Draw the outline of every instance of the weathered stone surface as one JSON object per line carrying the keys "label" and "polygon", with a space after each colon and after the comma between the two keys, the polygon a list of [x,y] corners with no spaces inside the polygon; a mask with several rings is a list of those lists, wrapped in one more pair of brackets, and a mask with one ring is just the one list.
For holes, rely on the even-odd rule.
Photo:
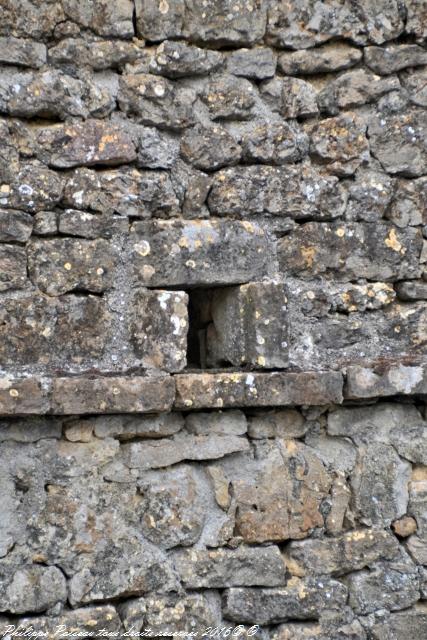
{"label": "weathered stone surface", "polygon": [[419,260],[421,249],[421,234],[415,230],[409,229],[404,232],[392,225],[383,223],[374,225],[367,223],[324,223],[310,222],[300,226],[291,236],[284,237],[278,244],[278,254],[281,271],[289,275],[310,276],[324,275],[329,276],[333,275],[338,280],[358,278],[365,278],[384,281],[409,277],[414,278],[420,273]]}
{"label": "weathered stone surface", "polygon": [[218,627],[221,622],[221,610],[219,596],[213,592],[202,594],[196,593],[182,597],[176,594],[166,596],[156,595],[144,598],[130,600],[118,607],[124,626],[128,631],[134,629],[138,632],[148,632],[148,637],[166,636],[170,634],[190,633],[197,629],[205,629],[209,627]]}
{"label": "weathered stone surface", "polygon": [[246,120],[252,117],[252,108],[255,103],[255,90],[253,85],[247,80],[229,75],[224,75],[211,80],[202,95],[202,99],[208,108],[210,115],[213,120]]}
{"label": "weathered stone surface", "polygon": [[352,574],[348,577],[347,584],[349,591],[349,604],[357,614],[366,615],[378,609],[386,609],[390,611],[394,611],[407,608],[414,604],[419,598],[419,579],[416,565],[410,561],[409,557],[403,554],[393,562],[383,562],[372,566],[369,571],[365,570]]}
{"label": "weathered stone surface", "polygon": [[29,378],[12,378],[4,377],[0,378],[0,415],[26,415],[30,414],[37,415],[41,415],[47,413],[50,407],[48,395],[49,387],[49,383],[47,379],[33,377]]}
{"label": "weathered stone surface", "polygon": [[275,546],[260,548],[241,546],[236,549],[200,550],[179,551],[173,555],[174,565],[185,587],[190,589],[209,588],[219,588],[239,586],[259,586],[274,587],[286,584],[284,563],[279,548]]}
{"label": "weathered stone surface", "polygon": [[169,549],[179,545],[189,546],[195,543],[201,536],[207,517],[208,504],[204,485],[196,471],[188,465],[177,465],[173,469],[144,473],[139,483],[139,491],[142,497],[142,510],[141,529],[144,536],[151,542],[163,548]]}
{"label": "weathered stone surface", "polygon": [[336,437],[330,437],[322,433],[309,432],[306,436],[305,443],[309,446],[313,448],[316,454],[330,471],[347,476],[352,472],[356,463],[357,451],[356,447],[352,444],[350,440],[346,438]]}
{"label": "weathered stone surface", "polygon": [[90,432],[99,438],[113,437],[121,440],[126,440],[136,438],[154,438],[172,435],[177,432],[185,425],[182,416],[178,413],[171,413],[169,414],[160,414],[156,416],[135,416],[131,415],[101,416],[79,420],[77,423],[83,427],[90,427]]}
{"label": "weathered stone surface", "polygon": [[132,443],[125,443],[122,447],[123,463],[131,469],[135,469],[141,472],[151,469],[166,467],[184,460],[206,460],[220,458],[228,454],[248,450],[248,443],[246,438],[232,435],[226,435],[218,436],[217,434],[195,435],[182,431],[171,437],[154,440],[146,440],[142,443],[138,442]]}
{"label": "weathered stone surface", "polygon": [[406,282],[401,282],[396,285],[396,291],[398,296],[401,300],[408,301],[423,300],[427,300],[427,282],[421,281],[408,281]]}
{"label": "weathered stone surface", "polygon": [[250,45],[261,39],[265,31],[266,15],[266,8],[261,0],[250,0],[249,4],[241,1],[234,3],[229,0],[209,0],[203,7],[196,2],[185,2],[181,0],[172,0],[166,4],[156,2],[152,0],[137,0],[136,5],[137,31],[141,35],[148,40],[157,41],[172,37],[186,36],[190,41],[204,43],[215,47],[222,46]]}
{"label": "weathered stone surface", "polygon": [[180,153],[184,159],[198,169],[206,171],[218,169],[225,166],[237,164],[241,156],[241,150],[240,146],[230,134],[223,128],[219,126],[205,127],[199,124],[192,128],[187,130],[181,141]]}
{"label": "weathered stone surface", "polygon": [[10,290],[21,289],[26,286],[27,278],[26,255],[24,248],[15,245],[7,244],[0,244],[0,292]]}
{"label": "weathered stone surface", "polygon": [[31,234],[33,226],[33,222],[31,216],[23,212],[14,210],[0,209],[0,242],[16,242],[25,243],[29,238]]}
{"label": "weathered stone surface", "polygon": [[48,165],[55,168],[64,169],[76,166],[109,165],[117,165],[131,162],[136,159],[135,147],[129,134],[120,126],[108,122],[89,119],[82,123],[64,125],[62,124],[42,130],[37,137],[37,144],[40,148],[39,157]]}
{"label": "weathered stone surface", "polygon": [[60,42],[49,48],[48,53],[49,62],[55,65],[89,66],[98,71],[117,67],[121,69],[127,63],[135,62],[143,54],[143,41],[136,41],[88,40],[81,38],[64,38]]}
{"label": "weathered stone surface", "polygon": [[120,87],[118,97],[120,109],[140,123],[146,125],[175,130],[182,130],[194,123],[194,118],[192,106],[195,100],[194,92],[176,86],[172,81],[155,75],[145,74],[122,75],[120,79]]}
{"label": "weathered stone surface", "polygon": [[288,337],[286,309],[287,303],[284,286],[274,282],[252,282],[246,285],[215,290],[211,302],[212,317],[213,321],[207,330],[206,343],[208,364],[212,366],[226,362],[238,367],[248,365],[257,368],[286,368],[288,363]]}
{"label": "weathered stone surface", "polygon": [[371,121],[368,130],[371,152],[380,162],[386,171],[392,174],[397,174],[408,177],[417,177],[426,174],[427,155],[425,139],[425,129],[427,125],[427,116],[423,110],[410,110],[405,113],[382,118],[377,116]]}
{"label": "weathered stone surface", "polygon": [[[344,436],[350,438],[367,453],[371,450],[375,443],[380,443],[385,446],[393,446],[402,457],[416,463],[427,464],[427,453],[424,441],[426,433],[427,424],[414,406],[408,406],[390,403],[379,403],[372,407],[340,408],[328,415],[328,432],[334,436]],[[382,506],[377,506],[379,514]]]}
{"label": "weathered stone surface", "polygon": [[310,424],[306,423],[301,413],[295,409],[283,409],[263,412],[258,415],[250,416],[248,424],[248,433],[251,438],[259,439],[276,437],[283,438],[298,438],[303,437]]}
{"label": "weathered stone surface", "polygon": [[128,219],[122,216],[112,216],[108,214],[90,213],[73,209],[66,209],[59,212],[57,228],[59,232],[65,235],[93,239],[101,237],[109,239],[118,234],[128,232],[129,224]]}
{"label": "weathered stone surface", "polygon": [[111,605],[93,606],[85,607],[74,610],[63,610],[60,615],[50,616],[22,618],[19,619],[19,625],[15,625],[15,631],[32,627],[35,633],[43,633],[48,640],[53,640],[60,633],[65,633],[67,629],[78,629],[80,633],[87,634],[89,638],[91,634],[117,634],[121,629],[121,622],[115,607]]}
{"label": "weathered stone surface", "polygon": [[407,91],[410,102],[417,106],[425,107],[427,103],[426,73],[426,67],[423,67],[416,71],[405,71],[401,73],[401,78],[402,84]]}
{"label": "weathered stone surface", "polygon": [[402,228],[409,226],[414,226],[427,223],[427,178],[421,178],[413,180],[407,180],[399,179],[396,184],[395,194],[390,206],[386,213],[386,217],[395,224]]}
{"label": "weathered stone surface", "polygon": [[61,423],[52,419],[47,419],[43,417],[36,417],[28,419],[18,419],[12,422],[4,421],[0,423],[0,442],[5,442],[11,440],[17,442],[35,442],[43,438],[53,438],[60,439],[62,434]]}
{"label": "weathered stone surface", "polygon": [[394,613],[385,619],[381,618],[375,622],[370,631],[373,640],[385,640],[402,638],[406,635],[414,640],[423,640],[427,631],[427,607],[425,602],[421,602],[412,609],[402,612]]}
{"label": "weathered stone surface", "polygon": [[325,167],[327,171],[342,177],[352,175],[361,164],[369,160],[369,145],[364,133],[363,121],[354,114],[347,115],[323,120],[314,126],[311,132],[310,152],[315,160]]}
{"label": "weathered stone surface", "polygon": [[38,164],[26,164],[20,166],[17,174],[13,176],[8,183],[0,185],[0,205],[12,209],[22,210],[31,213],[53,208],[60,200],[62,195],[63,185],[61,177],[56,173]]}
{"label": "weathered stone surface", "polygon": [[270,109],[274,112],[285,118],[307,117],[317,115],[318,111],[316,91],[313,85],[300,79],[289,77],[284,78],[276,76],[270,80],[265,81],[260,84],[260,94],[263,100]]}
{"label": "weathered stone surface", "polygon": [[188,45],[184,42],[170,41],[165,41],[159,45],[153,58],[150,64],[150,69],[153,73],[167,77],[172,79],[190,76],[206,75],[216,70],[222,65],[223,57],[221,53]]}
{"label": "weathered stone surface", "polygon": [[376,73],[383,75],[387,75],[401,70],[407,67],[414,67],[427,64],[427,53],[422,47],[417,45],[392,45],[384,48],[380,47],[368,47],[364,49],[364,60],[366,65]]}
{"label": "weathered stone surface", "polygon": [[37,612],[44,611],[58,603],[63,603],[66,598],[66,585],[64,575],[57,567],[48,567],[37,565],[23,565],[8,573],[8,567],[6,563],[0,562],[1,587],[0,588],[1,598],[0,611],[15,614],[20,614],[33,611]]}
{"label": "weathered stone surface", "polygon": [[351,39],[354,43],[362,45],[371,42],[375,44],[381,44],[386,41],[397,37],[404,29],[404,22],[398,4],[395,0],[382,0],[374,5],[366,0],[360,3],[357,13],[348,2],[320,4],[313,0],[293,1],[289,3],[278,3],[269,11],[267,27],[267,39],[272,45],[284,48],[299,49],[305,49],[326,41],[334,37],[343,37]]}
{"label": "weathered stone surface", "polygon": [[358,447],[358,460],[352,475],[351,482],[353,497],[353,508],[356,514],[358,521],[368,526],[379,525],[385,526],[390,525],[393,520],[402,516],[406,513],[408,504],[408,485],[411,475],[411,467],[409,463],[400,459],[393,446],[380,443],[370,443],[368,447]]}
{"label": "weathered stone surface", "polygon": [[309,165],[298,166],[268,167],[254,165],[247,167],[240,167],[225,169],[216,174],[208,200],[208,205],[212,215],[245,217],[257,214],[286,215],[298,220],[311,219],[329,219],[339,216],[345,208],[345,196],[339,185],[336,177],[320,174]]}
{"label": "weathered stone surface", "polygon": [[243,155],[243,159],[248,162],[272,164],[280,165],[301,160],[308,154],[309,144],[308,136],[293,122],[289,123],[283,122],[281,123],[261,124],[243,135],[242,141]]}
{"label": "weathered stone surface", "polygon": [[380,529],[357,529],[337,536],[291,542],[287,549],[286,560],[289,570],[296,575],[302,576],[307,574],[322,575],[329,574],[342,575],[351,571],[356,571],[370,565],[377,560],[392,560],[396,558],[399,552],[399,545],[396,539],[392,534]]}
{"label": "weathered stone surface", "polygon": [[153,216],[166,217],[177,215],[179,211],[179,202],[169,175],[165,172],[155,171],[139,171],[133,168],[115,169],[99,172],[89,169],[84,168],[75,170],[68,175],[65,185],[63,202],[67,207],[103,213],[116,213],[127,216],[146,218]]}
{"label": "weathered stone surface", "polygon": [[244,622],[256,624],[276,624],[290,619],[309,620],[318,619],[320,611],[329,607],[339,607],[345,604],[347,593],[346,587],[339,582],[328,578],[320,580],[312,578],[301,580],[293,578],[285,588],[258,589],[254,588],[231,588],[225,591],[223,610],[225,617],[240,623]]}
{"label": "weathered stone surface", "polygon": [[46,62],[46,46],[40,43],[34,42],[30,40],[11,37],[0,37],[0,63],[14,65],[24,67],[41,68]]}
{"label": "weathered stone surface", "polygon": [[402,364],[396,365],[390,364],[389,366],[368,368],[361,366],[352,366],[347,369],[347,383],[345,389],[345,396],[352,399],[389,396],[397,394],[405,394],[427,393],[427,373],[426,368],[422,365],[406,365]]}
{"label": "weathered stone surface", "polygon": [[354,182],[348,185],[348,199],[346,211],[346,217],[350,220],[359,220],[367,222],[379,222],[381,218],[386,217],[399,227],[408,225],[399,224],[397,216],[393,216],[389,213],[393,205],[389,206],[392,201],[394,190],[393,180],[386,174],[382,172],[360,167],[356,172]]}
{"label": "weathered stone surface", "polygon": [[261,80],[273,77],[276,69],[276,59],[275,55],[270,49],[258,47],[253,49],[241,49],[231,52],[227,58],[227,70],[234,75],[249,78],[256,80]]}
{"label": "weathered stone surface", "polygon": [[34,215],[33,220],[33,235],[40,236],[47,236],[56,234],[58,231],[57,213],[54,211],[39,211]]}
{"label": "weathered stone surface", "polygon": [[174,398],[174,383],[172,378],[164,376],[160,377],[124,377],[96,378],[85,377],[65,378],[57,378],[52,381],[52,413],[60,415],[77,415],[89,413],[145,413],[167,411],[171,408]]}
{"label": "weathered stone surface", "polygon": [[340,109],[354,108],[369,103],[377,101],[380,97],[392,91],[399,90],[400,86],[399,80],[396,77],[384,78],[371,73],[363,69],[358,69],[341,75],[326,85],[318,94],[318,102],[320,110],[336,116]]}
{"label": "weathered stone surface", "polygon": [[424,466],[413,471],[413,480],[410,485],[408,513],[415,518],[417,525],[417,532],[408,538],[407,543],[407,548],[412,558],[419,564],[427,565],[427,494],[426,467]]}
{"label": "weathered stone surface", "polygon": [[328,44],[313,50],[312,49],[288,52],[284,53],[279,56],[278,65],[280,70],[285,74],[293,76],[296,75],[306,75],[322,73],[334,72],[352,67],[360,61],[362,57],[362,53],[358,48],[339,42]]}
{"label": "weathered stone surface", "polygon": [[0,111],[13,116],[27,118],[37,117],[44,118],[57,118],[64,120],[69,117],[105,116],[114,109],[115,104],[109,91],[97,87],[94,83],[90,83],[74,78],[59,71],[50,69],[36,72],[24,70],[20,72],[13,67],[4,67],[0,73],[1,84],[0,91]]}
{"label": "weathered stone surface", "polygon": [[108,241],[101,239],[95,241],[63,238],[65,239],[35,240],[30,243],[28,249],[28,263],[30,279],[45,293],[58,296],[69,291],[78,290],[85,290],[96,294],[111,288],[118,261],[117,249]]}
{"label": "weathered stone surface", "polygon": [[36,294],[23,297],[3,297],[0,315],[1,319],[1,332],[0,362],[2,367],[26,367],[37,366],[46,369],[64,367],[68,369],[86,364],[102,356],[111,317],[102,299],[92,296],[83,297],[72,295],[56,298]]}
{"label": "weathered stone surface", "polygon": [[135,294],[133,301],[133,310],[131,322],[131,340],[135,353],[144,368],[151,369],[157,369],[170,372],[181,370],[186,364],[186,352],[188,325],[188,297],[186,293],[178,291],[141,290]]}
{"label": "weathered stone surface", "polygon": [[267,239],[263,230],[255,224],[236,221],[232,222],[195,220],[197,221],[156,221],[135,223],[132,227],[131,241],[132,259],[135,279],[140,283],[149,286],[200,286],[238,283],[259,278],[267,274],[269,261]]}
{"label": "weathered stone surface", "polygon": [[342,375],[335,372],[301,373],[274,373],[269,374],[257,373],[179,374],[176,378],[177,395],[175,404],[176,408],[186,409],[236,407],[243,406],[280,406],[304,404],[310,404],[317,405],[342,402]]}
{"label": "weathered stone surface", "polygon": [[238,410],[231,410],[224,412],[220,411],[191,413],[186,416],[185,422],[186,430],[190,433],[197,435],[207,435],[211,434],[226,435],[244,435],[247,431],[247,424],[245,414]]}
{"label": "weathered stone surface", "polygon": [[291,538],[298,539],[307,537],[313,528],[322,526],[323,520],[321,505],[331,487],[331,479],[320,460],[311,449],[292,440],[279,440],[257,445],[255,459],[247,458],[237,468],[232,459],[217,463],[232,486],[232,495],[237,503],[236,532],[248,543],[286,540]]}
{"label": "weathered stone surface", "polygon": [[414,518],[407,516],[403,516],[403,517],[393,522],[391,526],[396,535],[402,538],[405,538],[416,532],[417,528],[417,524]]}

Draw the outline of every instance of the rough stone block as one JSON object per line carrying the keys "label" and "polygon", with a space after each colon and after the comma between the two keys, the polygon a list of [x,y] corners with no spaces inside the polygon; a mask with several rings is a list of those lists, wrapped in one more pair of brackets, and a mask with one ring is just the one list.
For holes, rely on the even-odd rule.
{"label": "rough stone block", "polygon": [[11,176],[10,182],[0,185],[0,205],[5,208],[16,209],[28,212],[33,213],[54,208],[59,202],[62,196],[63,184],[62,178],[55,172],[48,169],[38,164],[22,164],[19,169],[16,175]]}
{"label": "rough stone block", "polygon": [[399,544],[396,538],[389,532],[379,529],[359,529],[344,533],[332,538],[322,538],[291,542],[288,547],[286,556],[288,569],[296,575],[323,575],[327,574],[340,575],[353,571],[360,570],[378,560],[394,560],[399,553]]}
{"label": "rough stone block", "polygon": [[94,293],[100,293],[112,287],[116,268],[118,264],[118,250],[113,244],[103,239],[87,240],[64,238],[65,239],[35,240],[28,245],[28,264],[30,279],[40,290],[49,295],[56,296],[75,290],[82,290]]}
{"label": "rough stone block", "polygon": [[134,143],[130,135],[122,126],[106,121],[89,119],[82,123],[70,124],[61,124],[43,129],[37,136],[36,143],[39,149],[38,157],[49,166],[54,168],[65,169],[77,166],[108,165],[118,165],[133,162],[136,158],[136,152]]}
{"label": "rough stone block", "polygon": [[243,622],[262,625],[275,624],[289,620],[306,620],[317,619],[322,610],[331,607],[341,607],[345,604],[347,597],[347,590],[345,586],[337,581],[326,578],[321,580],[313,578],[302,580],[293,578],[284,588],[267,588],[263,589],[249,588],[231,588],[225,591],[223,608],[224,616],[229,619],[239,623]]}
{"label": "rough stone block", "polygon": [[85,66],[89,66],[98,71],[114,68],[122,69],[125,64],[134,62],[143,55],[143,42],[136,40],[129,42],[130,41],[105,40],[93,41],[82,38],[65,38],[53,46],[49,47],[48,54],[49,62],[55,66],[70,65],[81,67]]}
{"label": "rough stone block", "polygon": [[150,69],[153,73],[173,79],[189,76],[207,75],[215,71],[222,65],[223,59],[223,55],[219,52],[188,45],[184,42],[174,41],[165,41],[160,44],[157,49],[150,64]]}
{"label": "rough stone block", "polygon": [[279,57],[278,65],[280,70],[287,75],[305,75],[334,72],[352,67],[360,61],[363,54],[358,48],[339,42],[337,42],[312,49],[288,52],[283,53]]}
{"label": "rough stone block", "polygon": [[395,395],[404,395],[427,394],[427,367],[424,365],[407,365],[401,364],[375,367],[369,368],[361,366],[351,366],[347,368],[345,392],[345,397],[351,399],[356,399],[378,397],[383,397]]}
{"label": "rough stone block", "polygon": [[402,44],[400,45],[392,45],[385,47],[366,47],[364,50],[364,60],[367,66],[375,72],[381,75],[386,75],[400,71],[408,67],[414,67],[427,64],[427,53],[421,46],[409,44]]}
{"label": "rough stone block", "polygon": [[183,158],[198,169],[206,171],[214,170],[229,165],[237,164],[240,159],[241,154],[241,150],[240,146],[230,134],[223,128],[217,125],[212,127],[206,127],[199,124],[192,128],[187,130],[181,141],[180,153]]}
{"label": "rough stone block", "polygon": [[232,435],[224,435],[220,436],[216,434],[196,435],[182,431],[169,438],[165,438],[154,440],[146,440],[142,443],[125,443],[122,447],[123,462],[126,466],[139,472],[168,466],[184,460],[210,460],[220,458],[231,453],[248,450],[249,446],[246,438]]}
{"label": "rough stone block", "polygon": [[169,372],[181,370],[186,364],[187,337],[188,327],[188,296],[183,292],[177,291],[141,290],[134,295],[132,307],[131,332],[131,340],[136,355],[144,368],[164,370]]}
{"label": "rough stone block", "polygon": [[380,115],[373,118],[368,129],[371,152],[379,161],[385,170],[392,175],[396,174],[407,177],[418,177],[424,175],[427,161],[426,141],[427,115],[423,109],[417,110],[407,110],[404,114]]}
{"label": "rough stone block", "polygon": [[185,2],[181,0],[172,0],[165,5],[154,0],[137,0],[136,5],[137,31],[140,35],[148,40],[157,41],[172,37],[187,37],[190,41],[203,43],[214,47],[251,45],[261,39],[264,34],[266,21],[266,8],[262,0],[252,0],[248,2],[227,0],[208,0],[203,6],[196,2]]}
{"label": "rough stone block", "polygon": [[44,372],[58,369],[67,370],[84,367],[92,368],[95,361],[102,357],[111,323],[111,315],[102,299],[90,295],[85,297],[70,295],[58,298],[34,294],[23,297],[3,297],[0,312],[0,364],[3,369],[9,370],[19,368],[27,371],[35,368]]}
{"label": "rough stone block", "polygon": [[167,411],[171,408],[174,398],[174,380],[170,377],[124,377],[96,378],[85,377],[55,378],[52,382],[52,413],[60,415],[78,415],[88,413],[145,413]]}
{"label": "rough stone block", "polygon": [[18,567],[8,567],[6,563],[0,563],[0,590],[1,598],[0,611],[15,614],[20,614],[28,612],[38,612],[45,611],[58,603],[63,604],[66,599],[66,582],[63,573],[56,567],[49,567],[30,564]]}
{"label": "rough stone block", "polygon": [[328,415],[328,432],[333,436],[343,436],[351,439],[362,449],[368,452],[375,443],[380,443],[386,446],[392,445],[401,457],[414,463],[427,464],[427,448],[425,440],[427,432],[427,424],[415,406],[393,403],[377,403],[376,405],[367,407],[339,408]]}
{"label": "rough stone block", "polygon": [[420,273],[419,263],[422,246],[421,232],[414,229],[401,230],[392,225],[381,223],[373,225],[368,223],[325,223],[309,222],[301,226],[293,233],[279,241],[278,254],[281,271],[288,275],[313,276],[321,275],[332,276],[338,280],[363,278],[384,281],[418,277]]}
{"label": "rough stone block", "polygon": [[393,91],[397,91],[401,88],[398,78],[394,76],[387,78],[380,77],[363,69],[356,69],[343,74],[331,80],[318,94],[318,104],[321,112],[325,112],[335,116],[341,109],[345,110],[350,109],[378,101],[381,97]]}
{"label": "rough stone block", "polygon": [[136,438],[159,438],[172,435],[180,431],[184,424],[181,414],[176,413],[148,416],[135,416],[131,415],[105,416],[101,416],[80,420],[79,423],[89,425],[95,436],[99,438],[113,437],[122,440],[126,440]]}
{"label": "rough stone block", "polygon": [[345,195],[336,177],[320,174],[313,168],[308,165],[298,166],[274,167],[252,165],[254,166],[223,169],[216,174],[208,200],[209,209],[213,215],[244,218],[258,214],[269,214],[279,216],[288,216],[297,220],[312,219],[330,219],[341,215],[345,208]]}
{"label": "rough stone block", "polygon": [[156,595],[138,599],[131,599],[124,603],[119,605],[119,610],[125,629],[130,630],[134,629],[138,632],[145,632],[146,636],[155,638],[165,636],[170,633],[176,635],[187,635],[197,629],[215,628],[220,626],[221,620],[219,596],[213,592],[207,592],[206,594],[198,593],[183,596],[175,594],[165,595]]}
{"label": "rough stone block", "polygon": [[406,636],[414,640],[423,640],[427,633],[427,607],[425,602],[421,602],[414,607],[402,612],[393,613],[387,618],[380,617],[380,619],[374,623],[370,631],[373,640],[387,640],[390,638],[403,638]]}
{"label": "rough stone block", "polygon": [[302,159],[308,154],[309,146],[309,140],[307,136],[295,122],[282,122],[276,123],[260,124],[253,128],[243,135],[242,139],[243,155],[244,160],[248,162],[272,164],[277,165],[286,164],[298,161]]}
{"label": "rough stone block", "polygon": [[191,413],[186,416],[185,423],[187,432],[197,435],[207,435],[211,434],[226,435],[232,435],[236,436],[246,434],[247,430],[247,423],[245,415],[242,411],[236,410],[230,410],[225,412],[219,411]]}
{"label": "rough stone block", "polygon": [[284,585],[286,581],[284,563],[279,548],[273,545],[265,548],[258,548],[241,546],[236,549],[200,550],[188,550],[179,551],[173,555],[174,565],[185,587],[190,589],[211,588],[220,588],[238,586],[263,586],[270,587]]}
{"label": "rough stone block", "polygon": [[16,242],[25,243],[29,238],[32,232],[33,226],[33,220],[31,216],[23,212],[14,210],[0,209],[0,242]]}
{"label": "rough stone block", "polygon": [[250,119],[253,114],[252,108],[254,107],[256,95],[254,87],[248,80],[228,75],[213,78],[209,83],[201,96],[206,105],[213,120],[237,121]]}
{"label": "rough stone block", "polygon": [[255,224],[233,221],[160,221],[138,222],[132,226],[131,241],[132,257],[135,281],[150,286],[183,286],[188,287],[229,284],[234,284],[256,279],[266,275],[270,259],[268,242],[264,231]]}
{"label": "rough stone block", "polygon": [[253,49],[239,49],[230,53],[227,57],[227,68],[228,72],[238,76],[249,78],[256,80],[263,80],[274,76],[276,68],[276,56],[270,49],[258,47]]}
{"label": "rough stone block", "polygon": [[0,37],[0,63],[14,65],[21,67],[40,68],[46,63],[47,54],[46,46],[41,43],[34,42],[30,40],[12,37]]}
{"label": "rough stone block", "polygon": [[[91,239],[99,238],[100,237],[109,239],[122,233],[127,233],[129,228],[129,222],[127,218],[123,216],[112,216],[108,214],[90,213],[74,209],[65,209],[60,212],[57,226],[59,233],[69,236],[74,236]],[[56,214],[54,214],[55,218],[56,223]],[[56,228],[53,232],[55,234]]]}
{"label": "rough stone block", "polygon": [[5,416],[12,415],[23,415],[27,414],[42,415],[48,412],[50,407],[49,398],[49,392],[50,384],[48,379],[35,377],[17,378],[2,377],[0,380],[0,414]]}
{"label": "rough stone block", "polygon": [[180,374],[176,376],[177,394],[175,407],[179,409],[223,408],[230,407],[261,406],[318,405],[342,402],[342,374],[335,372],[280,373],[242,373],[209,373]]}
{"label": "rough stone block", "polygon": [[208,327],[206,345],[208,362],[212,366],[226,362],[238,367],[248,365],[257,368],[286,368],[288,361],[287,299],[283,285],[272,282],[262,282],[215,290],[211,302],[211,308],[213,323]]}
{"label": "rough stone block", "polygon": [[179,202],[168,172],[152,171],[139,171],[134,168],[116,169],[99,172],[89,169],[77,169],[68,176],[65,184],[63,201],[65,205],[74,209],[122,215],[143,218],[148,218],[152,216],[167,217],[179,214]]}
{"label": "rough stone block", "polygon": [[59,629],[78,629],[81,633],[94,634],[96,635],[104,633],[109,634],[117,634],[121,628],[121,622],[115,607],[111,605],[103,606],[92,606],[71,610],[63,610],[60,615],[50,616],[33,616],[26,618],[21,618],[17,621],[22,628],[29,628],[31,625],[35,633],[38,633],[48,640],[53,640],[56,634],[60,633]]}
{"label": "rough stone block", "polygon": [[417,532],[410,536],[407,540],[407,548],[411,556],[418,564],[427,565],[427,478],[426,467],[424,466],[413,472],[413,476],[410,488],[408,513],[415,518],[417,525]]}
{"label": "rough stone block", "polygon": [[299,438],[304,436],[309,427],[309,423],[305,421],[301,413],[295,409],[280,409],[282,410],[265,411],[261,412],[257,415],[251,416],[248,423],[248,435],[252,438],[258,439],[279,437],[284,439],[293,438]]}
{"label": "rough stone block", "polygon": [[27,264],[25,248],[10,244],[0,244],[0,292],[4,291],[24,288],[27,282]]}
{"label": "rough stone block", "polygon": [[177,86],[170,80],[152,74],[138,74],[134,75],[122,75],[120,79],[120,87],[118,97],[120,109],[140,123],[146,125],[180,131],[194,123],[193,105],[196,96],[193,92]]}

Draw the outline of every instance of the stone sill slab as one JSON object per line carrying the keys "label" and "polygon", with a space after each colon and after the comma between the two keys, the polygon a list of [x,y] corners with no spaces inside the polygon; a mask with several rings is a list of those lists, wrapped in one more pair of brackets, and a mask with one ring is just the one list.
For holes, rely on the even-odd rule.
{"label": "stone sill slab", "polygon": [[173,376],[118,376],[54,377],[0,378],[0,415],[64,415],[167,412],[173,409],[182,410],[246,407],[275,407],[279,406],[340,404],[344,401],[401,395],[427,395],[427,364],[412,366],[394,364],[380,367],[348,367],[345,373],[331,371],[294,373],[286,372],[253,373],[249,372],[184,373]]}

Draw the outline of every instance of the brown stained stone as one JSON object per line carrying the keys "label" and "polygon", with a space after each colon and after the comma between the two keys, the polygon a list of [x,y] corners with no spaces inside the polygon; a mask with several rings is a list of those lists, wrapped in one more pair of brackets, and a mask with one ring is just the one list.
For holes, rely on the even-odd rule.
{"label": "brown stained stone", "polygon": [[46,378],[30,377],[17,379],[6,377],[0,378],[0,414],[5,416],[12,415],[39,414],[39,415],[48,413],[50,405],[49,398],[50,381]]}
{"label": "brown stained stone", "polygon": [[396,535],[402,538],[406,538],[411,535],[417,531],[417,525],[416,521],[413,517],[409,516],[404,516],[399,519],[392,522],[391,526]]}
{"label": "brown stained stone", "polygon": [[66,378],[55,378],[52,382],[52,413],[57,415],[93,413],[141,413],[167,411],[171,408],[174,397],[174,382],[172,377],[125,377],[95,378],[84,377]]}
{"label": "brown stained stone", "polygon": [[106,165],[117,165],[131,162],[136,159],[136,152],[134,143],[131,136],[122,126],[107,121],[90,119],[81,123],[59,124],[42,130],[37,137],[37,145],[39,149],[39,157],[51,167],[63,169],[79,166]]}
{"label": "brown stained stone", "polygon": [[175,407],[179,409],[187,409],[270,406],[289,406],[301,404],[310,405],[318,405],[342,402],[342,376],[339,372],[271,373],[198,373],[180,374],[175,377],[177,393]]}

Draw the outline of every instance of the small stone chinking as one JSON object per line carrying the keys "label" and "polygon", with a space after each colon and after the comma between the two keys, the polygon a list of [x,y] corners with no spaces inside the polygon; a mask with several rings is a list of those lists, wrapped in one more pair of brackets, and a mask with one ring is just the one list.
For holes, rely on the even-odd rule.
{"label": "small stone chinking", "polygon": [[121,637],[256,638],[260,640],[426,640],[427,628],[427,0],[97,0],[1,0],[0,29],[0,637]]}

